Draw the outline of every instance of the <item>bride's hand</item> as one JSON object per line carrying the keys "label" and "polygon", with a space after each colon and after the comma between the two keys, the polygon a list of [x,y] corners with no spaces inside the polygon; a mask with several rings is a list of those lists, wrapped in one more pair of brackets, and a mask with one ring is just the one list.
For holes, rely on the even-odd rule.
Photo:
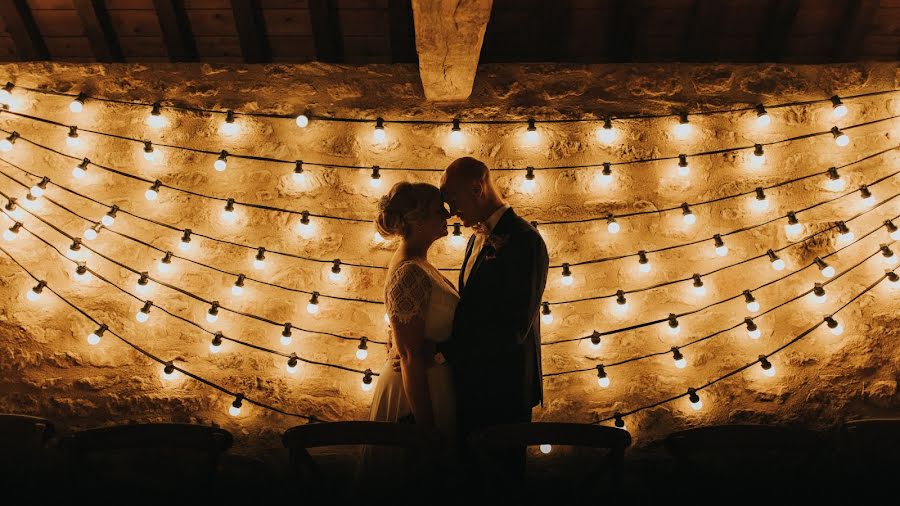
{"label": "bride's hand", "polygon": [[387,359],[391,361],[392,369],[396,372],[400,372],[401,370],[399,353],[393,345],[394,337],[393,327],[389,327],[389,337],[387,351]]}

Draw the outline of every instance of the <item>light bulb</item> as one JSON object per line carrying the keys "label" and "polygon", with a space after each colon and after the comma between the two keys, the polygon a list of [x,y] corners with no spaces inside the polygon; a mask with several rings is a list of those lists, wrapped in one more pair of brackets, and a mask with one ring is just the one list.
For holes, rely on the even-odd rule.
{"label": "light bulb", "polygon": [[837,146],[842,147],[849,145],[850,140],[848,136],[840,130],[837,126],[833,126],[831,130],[834,139]]}
{"label": "light bulb", "polygon": [[75,275],[75,279],[80,282],[89,282],[91,279],[91,273],[83,266],[79,266],[79,268],[76,268]]}
{"label": "light bulb", "polygon": [[373,388],[373,379],[371,370],[367,369],[364,374],[364,376],[361,382],[361,387],[363,391],[368,392]]}
{"label": "light bulb", "polygon": [[231,289],[232,295],[237,296],[241,296],[244,292],[244,281],[246,278],[244,274],[239,274],[236,282],[232,285]]}
{"label": "light bulb", "polygon": [[614,304],[613,309],[617,316],[622,316],[626,314],[627,314],[629,306],[627,302],[627,301],[623,304],[618,303]]}
{"label": "light bulb", "polygon": [[87,340],[88,344],[93,346],[99,343],[101,339],[101,337],[94,332],[92,332],[92,333],[88,335]]}
{"label": "light bulb", "polygon": [[339,259],[335,259],[333,262],[333,265],[329,273],[329,279],[333,282],[337,283],[343,281],[344,277],[341,267],[341,263]]}
{"label": "light bulb", "polygon": [[313,235],[314,231],[314,224],[310,221],[309,214],[306,210],[301,213],[301,219],[297,226],[297,230],[299,235],[305,238],[309,238]]}
{"label": "light bulb", "polygon": [[789,224],[785,225],[785,230],[788,235],[793,236],[799,236],[803,231],[803,225],[799,223]]}
{"label": "light bulb", "polygon": [[607,228],[608,232],[612,234],[616,234],[620,232],[621,228],[619,223],[615,219],[610,216],[608,219],[608,223]]}
{"label": "light bulb", "polygon": [[699,296],[703,296],[707,294],[707,290],[704,284],[700,286],[694,286],[693,288],[695,295]]}
{"label": "light bulb", "polygon": [[677,368],[682,369],[686,367],[687,363],[684,357],[676,347],[673,353],[674,363]]}
{"label": "light bulb", "polygon": [[826,316],[824,319],[825,322],[832,334],[838,336],[842,334],[844,330],[842,325],[836,320],[831,316]]}
{"label": "light bulb", "polygon": [[309,117],[305,114],[299,114],[296,118],[295,123],[296,121],[297,126],[301,128],[305,128],[308,126],[309,122]]}
{"label": "light bulb", "polygon": [[152,189],[148,189],[145,193],[145,196],[146,200],[150,201],[154,201],[157,199],[158,195],[158,191],[154,189],[150,188]]}
{"label": "light bulb", "polygon": [[464,140],[464,135],[462,131],[461,132],[460,121],[454,118],[452,127],[449,136],[451,143],[458,146],[462,144]]}
{"label": "light bulb", "polygon": [[695,411],[698,410],[702,409],[702,400],[698,400],[695,402],[691,401],[690,404],[691,408],[695,410]]}
{"label": "light bulb", "polygon": [[83,111],[85,97],[83,94],[79,94],[71,103],[70,101],[69,107],[70,111],[74,113],[79,113]]}
{"label": "light bulb", "polygon": [[307,181],[307,177],[305,173],[301,168],[299,172],[295,169],[295,170],[292,174],[292,179],[296,185],[304,185]]}
{"label": "light bulb", "polygon": [[552,324],[554,320],[554,318],[552,314],[543,314],[542,317],[542,322],[545,324]]}
{"label": "light bulb", "polygon": [[701,409],[703,405],[701,400],[695,389],[691,388],[687,390],[689,395],[688,397],[690,404],[691,408],[696,411]]}
{"label": "light bulb", "polygon": [[832,112],[832,117],[836,119],[840,119],[847,115],[848,111],[847,106],[842,103],[840,98],[836,95],[830,98],[833,105]]}
{"label": "light bulb", "polygon": [[146,121],[147,125],[155,129],[160,129],[166,126],[167,122],[166,118],[164,116],[157,114],[151,114],[152,115],[147,116]]}
{"label": "light bulb", "polygon": [[687,155],[681,154],[677,156],[679,159],[677,172],[679,176],[684,177],[688,176],[690,173],[690,168],[687,159]]}
{"label": "light bulb", "polygon": [[573,283],[573,278],[570,274],[570,276],[563,276],[562,279],[562,284],[567,286],[571,286]]}
{"label": "light bulb", "polygon": [[37,185],[35,185],[30,188],[30,192],[33,197],[38,198],[39,198],[44,195],[44,190],[41,186]]}
{"label": "light bulb", "polygon": [[611,118],[607,116],[602,127],[596,130],[596,136],[598,140],[602,143],[607,144],[612,144],[617,139],[618,135],[617,129],[613,128],[611,122]]}
{"label": "light bulb", "polygon": [[364,360],[368,357],[368,353],[367,349],[357,349],[356,354],[356,358],[359,360]]}
{"label": "light bulb", "polygon": [[824,289],[822,285],[818,283],[816,283],[813,291],[814,301],[820,304],[827,302],[827,294]]}
{"label": "light bulb", "polygon": [[452,235],[451,238],[451,243],[456,247],[461,247],[465,245],[465,238],[461,235]]}
{"label": "light bulb", "polygon": [[762,104],[756,104],[755,108],[757,116],[755,120],[756,126],[759,128],[764,128],[769,126],[771,122],[771,119],[767,112]]}
{"label": "light bulb", "polygon": [[383,119],[379,117],[376,120],[376,124],[373,133],[373,139],[375,143],[381,143],[385,140],[386,136]]}
{"label": "light bulb", "polygon": [[541,309],[542,317],[542,322],[545,324],[552,324],[554,319],[548,303],[546,301],[542,303],[542,311]]}
{"label": "light bulb", "polygon": [[843,191],[846,187],[846,181],[841,178],[836,179],[831,179],[826,182],[826,188],[830,191],[834,192],[838,192]]}
{"label": "light bulb", "polygon": [[7,139],[3,139],[1,140],[0,141],[0,150],[4,151],[5,152],[10,152],[13,148],[13,144]]}
{"label": "light bulb", "polygon": [[10,242],[16,239],[18,234],[14,232],[13,232],[9,229],[3,231],[3,236],[5,240]]}
{"label": "light bulb", "polygon": [[727,255],[729,251],[728,247],[724,245],[715,248],[715,251],[718,256],[722,257],[727,256]]}
{"label": "light bulb", "polygon": [[319,296],[318,292],[313,292],[310,299],[309,303],[307,305],[307,310],[309,314],[315,314],[319,312],[318,300],[318,296]]}
{"label": "light bulb", "polygon": [[693,130],[692,125],[688,122],[688,118],[686,113],[681,113],[679,116],[679,122],[675,125],[674,129],[675,137],[680,140],[684,140],[688,138],[691,134]]}
{"label": "light bulb", "polygon": [[236,405],[232,404],[229,408],[229,414],[234,417],[240,416],[241,412],[241,408],[240,404]]}
{"label": "light bulb", "polygon": [[83,179],[87,173],[86,168],[86,167],[79,165],[72,169],[71,175],[76,179]]}
{"label": "light bulb", "polygon": [[225,171],[227,167],[227,160],[224,158],[220,157],[214,161],[214,169],[217,171],[222,172],[220,171]]}
{"label": "light bulb", "polygon": [[612,183],[613,179],[611,168],[611,164],[608,162],[604,162],[602,171],[597,177],[597,181],[602,185],[606,186]]}
{"label": "light bulb", "polygon": [[141,311],[140,311],[136,313],[136,320],[141,323],[142,323],[146,322],[149,318],[149,314]]}
{"label": "light bulb", "polygon": [[785,264],[784,260],[779,258],[772,262],[771,263],[773,269],[777,271],[781,271],[785,268]]}
{"label": "light bulb", "polygon": [[522,184],[522,188],[525,192],[529,192],[529,193],[533,192],[536,188],[536,181],[533,179],[529,180],[525,179]]}
{"label": "light bulb", "polygon": [[760,306],[759,302],[754,300],[755,301],[752,301],[747,303],[747,307],[748,311],[753,312],[758,312],[760,308]]}
{"label": "light bulb", "polygon": [[534,145],[538,143],[540,139],[540,135],[536,128],[536,124],[534,119],[529,119],[527,128],[525,134],[525,140],[527,144]]}
{"label": "light bulb", "polygon": [[693,213],[683,214],[683,222],[688,225],[692,225],[696,223],[696,217]]}
{"label": "light bulb", "polygon": [[829,265],[820,271],[825,278],[832,278],[835,274],[835,269],[834,267]]}
{"label": "light bulb", "polygon": [[638,268],[639,272],[644,273],[649,273],[651,270],[651,265],[645,251],[641,250],[638,254],[639,258]]}
{"label": "light bulb", "polygon": [[220,125],[219,131],[221,135],[226,136],[233,136],[237,134],[239,130],[238,125],[234,121],[234,115],[233,111],[228,110],[226,114],[226,118],[224,122]]}
{"label": "light bulb", "polygon": [[286,371],[291,374],[295,374],[297,372],[298,368],[298,363],[294,363],[292,366],[290,362],[286,367]]}
{"label": "light bulb", "polygon": [[266,264],[265,260],[254,259],[253,265],[255,269],[260,270],[264,269]]}
{"label": "light bulb", "polygon": [[80,145],[80,139],[76,136],[69,135],[68,137],[67,135],[66,142],[67,146],[72,147],[79,147]]}
{"label": "light bulb", "polygon": [[549,454],[552,450],[552,446],[549,444],[542,444],[539,446],[541,453],[545,454]]}
{"label": "light bulb", "polygon": [[222,348],[222,336],[221,332],[217,332],[210,344],[209,349],[211,353],[219,353]]}
{"label": "light bulb", "polygon": [[754,199],[752,203],[753,209],[758,212],[761,212],[767,210],[769,206],[769,202],[768,199]]}
{"label": "light bulb", "polygon": [[232,208],[231,210],[225,209],[224,211],[223,209],[221,216],[223,220],[229,223],[233,223],[236,221],[237,217],[235,212]]}
{"label": "light bulb", "polygon": [[43,281],[39,281],[37,285],[33,287],[26,292],[26,296],[29,301],[34,302],[38,301],[40,299],[43,289],[47,284]]}
{"label": "light bulb", "polygon": [[751,164],[756,168],[760,167],[764,164],[766,159],[765,154],[763,148],[761,144],[756,144],[754,147],[754,151],[751,157]]}
{"label": "light bulb", "polygon": [[172,364],[166,364],[161,371],[161,377],[166,380],[173,380],[176,376],[177,372]]}
{"label": "light bulb", "polygon": [[598,378],[598,383],[600,387],[604,388],[608,388],[610,384],[610,380],[608,376],[604,377],[602,377]]}

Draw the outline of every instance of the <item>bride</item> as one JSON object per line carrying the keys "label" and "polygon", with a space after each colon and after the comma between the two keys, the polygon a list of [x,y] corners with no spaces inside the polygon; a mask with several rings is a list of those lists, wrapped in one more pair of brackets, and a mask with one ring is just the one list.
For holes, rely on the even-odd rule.
{"label": "bride", "polygon": [[[391,360],[386,360],[378,374],[368,420],[415,424],[436,429],[444,438],[445,446],[451,449],[455,447],[456,429],[455,399],[451,372],[448,366],[433,363],[435,343],[449,339],[459,294],[453,284],[428,261],[428,251],[436,240],[447,235],[447,220],[450,216],[443,203],[439,189],[431,184],[402,182],[395,185],[380,201],[376,226],[382,237],[399,237],[399,245],[389,262],[384,292],[386,308],[392,330],[393,346],[400,359],[400,371],[395,371]],[[402,451],[386,447],[366,446],[360,464],[360,473],[371,481],[374,475],[402,462]]]}

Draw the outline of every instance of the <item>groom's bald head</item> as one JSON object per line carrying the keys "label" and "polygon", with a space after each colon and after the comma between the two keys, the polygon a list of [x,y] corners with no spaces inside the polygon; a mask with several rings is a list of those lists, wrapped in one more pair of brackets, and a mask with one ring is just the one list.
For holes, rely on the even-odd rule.
{"label": "groom's bald head", "polygon": [[440,189],[444,200],[449,207],[451,213],[461,218],[465,226],[470,226],[481,221],[486,218],[485,211],[496,207],[497,203],[502,201],[493,184],[488,167],[482,162],[472,157],[463,157],[455,160],[446,168],[442,176]]}

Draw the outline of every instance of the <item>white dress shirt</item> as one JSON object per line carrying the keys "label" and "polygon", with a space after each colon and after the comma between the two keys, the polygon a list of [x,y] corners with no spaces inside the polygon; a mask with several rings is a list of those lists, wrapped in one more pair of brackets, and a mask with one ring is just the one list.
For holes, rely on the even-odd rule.
{"label": "white dress shirt", "polygon": [[[479,231],[476,236],[472,251],[469,256],[468,261],[465,266],[464,283],[468,283],[468,278],[479,254],[485,243],[487,235]],[[500,208],[495,211],[484,223],[487,233],[490,233],[495,227],[497,223],[505,212],[511,207],[507,204],[503,204]]]}

